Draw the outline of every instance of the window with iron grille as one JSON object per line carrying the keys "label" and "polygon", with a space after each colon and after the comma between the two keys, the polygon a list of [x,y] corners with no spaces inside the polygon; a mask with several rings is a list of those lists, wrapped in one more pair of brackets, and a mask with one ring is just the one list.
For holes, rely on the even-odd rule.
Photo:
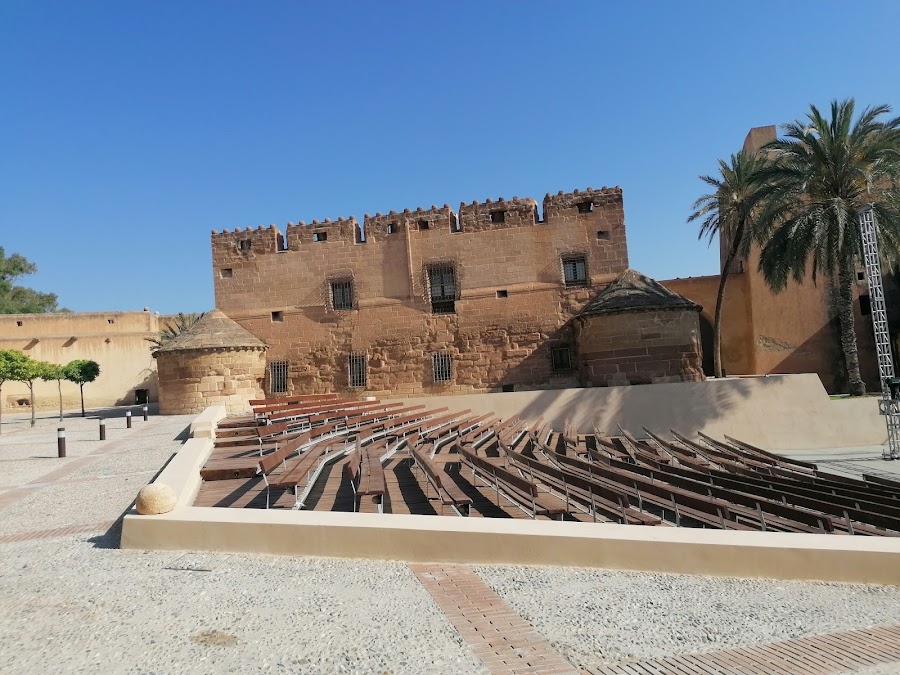
{"label": "window with iron grille", "polygon": [[560,345],[551,348],[551,354],[552,368],[553,372],[566,372],[572,370],[571,348],[567,345]]}
{"label": "window with iron grille", "polygon": [[269,363],[270,378],[269,385],[270,393],[275,394],[284,393],[288,392],[288,361],[279,361]]}
{"label": "window with iron grille", "polygon": [[350,354],[349,359],[349,386],[356,388],[364,388],[367,384],[367,356],[365,352],[355,352]]}
{"label": "window with iron grille", "polygon": [[332,308],[336,310],[348,310],[352,309],[354,305],[353,300],[353,284],[351,279],[342,279],[330,281],[332,302]]}
{"label": "window with iron grille", "polygon": [[450,352],[440,352],[432,354],[433,370],[433,378],[436,383],[448,382],[452,381],[452,360]]}
{"label": "window with iron grille", "polygon": [[431,305],[433,314],[455,313],[456,286],[455,271],[452,265],[431,266],[427,269]]}
{"label": "window with iron grille", "polygon": [[562,261],[564,280],[566,286],[587,285],[586,262],[584,256],[563,257]]}

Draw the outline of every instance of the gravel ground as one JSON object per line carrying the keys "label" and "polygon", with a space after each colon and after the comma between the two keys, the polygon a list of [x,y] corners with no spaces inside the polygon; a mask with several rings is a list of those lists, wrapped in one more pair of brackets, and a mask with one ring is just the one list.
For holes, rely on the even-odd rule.
{"label": "gravel ground", "polygon": [[500,566],[476,566],[477,571],[487,583],[554,645],[572,664],[583,668],[781,640],[832,631],[847,630],[900,622],[900,587],[756,580],[579,569]]}
{"label": "gravel ground", "polygon": [[135,552],[97,548],[84,536],[65,539],[5,545],[0,570],[0,673],[43,673],[51,662],[59,673],[410,673],[486,673],[405,564],[262,556]]}
{"label": "gravel ground", "polygon": [[[0,544],[0,674],[61,673],[335,673],[446,674],[487,672],[408,568],[401,563],[198,553],[119,551],[117,526],[108,532]],[[478,566],[480,575],[575,666],[586,667],[776,640],[830,631],[900,622],[900,588],[745,580],[572,569]],[[0,446],[0,494],[29,480],[36,490],[0,508],[0,535],[116,520],[129,505],[138,491],[180,447],[189,417],[163,417],[125,429],[122,418],[110,420],[106,447],[96,439],[97,421],[67,417],[68,459],[55,458],[55,418],[41,419],[33,430],[22,420],[5,421]],[[76,458],[89,460],[53,483],[39,480]],[[875,675],[900,672],[895,665],[863,671]]]}

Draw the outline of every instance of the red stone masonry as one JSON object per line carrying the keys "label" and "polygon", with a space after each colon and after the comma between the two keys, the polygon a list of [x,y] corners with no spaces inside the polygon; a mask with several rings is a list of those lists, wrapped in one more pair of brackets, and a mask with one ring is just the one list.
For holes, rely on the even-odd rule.
{"label": "red stone masonry", "polygon": [[[275,227],[212,233],[212,245],[216,306],[269,345],[268,361],[288,361],[290,392],[348,391],[348,358],[351,352],[363,352],[368,356],[367,382],[360,394],[456,393],[578,386],[572,319],[585,303],[629,265],[621,188],[590,189],[545,196],[542,217],[536,201],[519,197],[462,204],[457,213],[448,205],[365,216],[361,225],[353,218],[288,226],[284,235]],[[428,270],[435,265],[452,267],[456,281],[455,313],[432,314]],[[583,286],[565,286],[561,258],[582,257],[588,275]],[[448,382],[434,382],[431,357],[439,351],[452,355],[452,379]],[[351,283],[354,307],[342,311],[334,308],[331,283]],[[558,345],[572,348],[571,369],[554,370],[550,350]]]}

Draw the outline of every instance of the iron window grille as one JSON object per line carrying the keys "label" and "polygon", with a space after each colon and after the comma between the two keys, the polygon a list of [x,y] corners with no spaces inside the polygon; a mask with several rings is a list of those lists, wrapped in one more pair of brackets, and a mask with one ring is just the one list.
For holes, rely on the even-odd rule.
{"label": "iron window grille", "polygon": [[437,266],[428,268],[428,276],[430,300],[433,314],[444,314],[455,313],[455,304],[457,287],[454,267],[449,265]]}
{"label": "iron window grille", "polygon": [[436,383],[443,383],[452,381],[452,358],[450,352],[439,352],[432,354],[433,378]]}
{"label": "iron window grille", "polygon": [[578,256],[576,257],[568,257],[562,259],[564,282],[566,286],[581,286],[587,284],[586,260],[584,256]]}
{"label": "iron window grille", "polygon": [[354,304],[352,280],[346,279],[331,281],[331,289],[332,307],[336,310],[348,310],[353,309]]}
{"label": "iron window grille", "polygon": [[275,394],[288,393],[288,361],[279,361],[277,362],[271,362],[269,366],[270,382],[270,393]]}
{"label": "iron window grille", "polygon": [[364,352],[354,352],[349,355],[348,363],[349,375],[349,386],[353,388],[365,388],[367,384],[367,354]]}
{"label": "iron window grille", "polygon": [[553,372],[567,372],[572,370],[572,359],[571,348],[567,345],[562,345],[551,348],[551,360]]}

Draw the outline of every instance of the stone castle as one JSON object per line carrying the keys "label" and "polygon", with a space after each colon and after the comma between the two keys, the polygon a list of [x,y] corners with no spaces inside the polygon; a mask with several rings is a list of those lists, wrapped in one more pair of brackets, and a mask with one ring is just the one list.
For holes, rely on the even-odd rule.
{"label": "stone castle", "polygon": [[[264,372],[258,372],[268,395],[338,391],[397,395],[461,393],[696,380],[702,378],[698,317],[699,307],[629,268],[621,188],[605,188],[546,195],[540,208],[535,199],[517,198],[462,204],[456,213],[449,205],[366,216],[361,224],[352,218],[288,225],[285,234],[274,226],[212,233],[216,307],[267,346]],[[160,373],[179,348],[178,341],[159,358]],[[196,381],[196,386],[214,390],[225,382]],[[161,382],[161,403],[165,409],[165,382]]]}

